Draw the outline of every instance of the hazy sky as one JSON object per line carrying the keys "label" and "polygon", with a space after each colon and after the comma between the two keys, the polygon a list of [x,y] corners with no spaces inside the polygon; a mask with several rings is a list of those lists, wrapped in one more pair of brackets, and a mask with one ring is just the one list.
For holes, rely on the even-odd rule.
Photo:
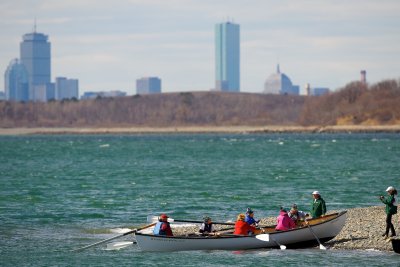
{"label": "hazy sky", "polygon": [[214,24],[230,20],[241,25],[241,92],[261,92],[265,81],[276,69],[276,63],[280,63],[281,71],[289,76],[294,84],[303,87],[308,82],[314,87],[328,87],[334,90],[360,78],[360,70],[366,69],[368,82],[373,83],[386,79],[400,79],[400,0],[224,0],[64,0],[0,0],[0,90],[4,89],[4,73],[11,59],[19,57],[19,46],[23,34],[33,31],[34,19],[37,18],[37,32],[48,34],[52,47],[52,80],[59,76],[80,79],[80,95],[84,91],[121,90],[133,95],[136,91],[135,79],[145,76],[157,76],[162,78],[162,92],[187,91],[206,91],[215,86],[214,52]]}

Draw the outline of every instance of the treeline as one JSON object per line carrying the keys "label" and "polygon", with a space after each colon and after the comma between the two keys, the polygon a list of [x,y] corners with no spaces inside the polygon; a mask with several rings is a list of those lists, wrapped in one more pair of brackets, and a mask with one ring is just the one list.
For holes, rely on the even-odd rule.
{"label": "treeline", "polygon": [[45,103],[36,103],[30,102],[24,103],[4,101],[0,101],[0,127],[120,127],[149,126],[154,127],[177,126],[215,126],[246,125],[250,126],[273,125],[325,125],[348,124],[394,124],[399,123],[400,113],[400,93],[399,82],[394,80],[388,80],[369,86],[356,82],[350,83],[342,89],[328,95],[316,97],[281,95],[269,95],[249,93],[203,92],[168,93],[149,95],[139,95],[117,98],[99,98],[91,100],[82,100],[56,101]]}
{"label": "treeline", "polygon": [[334,93],[316,98],[309,98],[305,101],[303,110],[298,122],[301,125],[389,125],[400,124],[400,86],[399,81],[393,80],[387,80],[368,86],[360,82],[354,82],[347,85],[343,88]]}

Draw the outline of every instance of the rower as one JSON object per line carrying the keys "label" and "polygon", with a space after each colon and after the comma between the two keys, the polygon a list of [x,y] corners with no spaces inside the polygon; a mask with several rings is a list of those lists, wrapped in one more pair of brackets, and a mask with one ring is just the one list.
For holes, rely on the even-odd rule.
{"label": "rower", "polygon": [[203,222],[199,230],[199,234],[200,233],[203,235],[217,235],[216,231],[213,226],[211,218],[207,216],[206,215],[203,219]]}
{"label": "rower", "polygon": [[153,234],[156,235],[169,236],[173,236],[172,230],[168,221],[168,217],[169,218],[166,214],[162,214],[159,216],[159,220],[155,226],[153,230]]}

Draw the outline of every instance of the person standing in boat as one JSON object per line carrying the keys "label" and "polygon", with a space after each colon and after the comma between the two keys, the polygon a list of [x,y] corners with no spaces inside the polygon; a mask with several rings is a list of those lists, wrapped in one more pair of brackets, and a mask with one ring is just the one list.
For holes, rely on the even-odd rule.
{"label": "person standing in boat", "polygon": [[245,220],[245,214],[239,214],[237,218],[237,220],[235,224],[235,230],[233,234],[238,235],[253,235],[256,229],[255,227],[248,224]]}
{"label": "person standing in boat", "polygon": [[313,195],[313,200],[311,213],[311,217],[314,218],[318,218],[325,215],[326,211],[326,206],[325,202],[322,198],[319,192],[320,191],[315,191],[311,194]]}
{"label": "person standing in boat", "polygon": [[287,211],[281,207],[279,216],[277,218],[277,225],[275,229],[275,230],[284,231],[286,231],[295,228],[296,226],[295,222],[289,217]]}
{"label": "person standing in boat", "polygon": [[397,213],[397,206],[393,204],[395,204],[395,197],[393,196],[397,195],[397,191],[394,187],[390,186],[386,189],[387,194],[388,192],[388,197],[380,196],[380,200],[386,205],[385,211],[387,216],[386,217],[386,230],[384,234],[382,236],[386,238],[387,238],[389,233],[389,228],[391,232],[391,237],[396,236],[396,233],[394,227],[392,223],[392,216]]}
{"label": "person standing in boat", "polygon": [[199,230],[199,234],[200,233],[203,235],[216,235],[216,231],[213,226],[211,218],[207,216],[203,217],[204,221],[201,226]]}
{"label": "person standing in boat", "polygon": [[259,220],[256,221],[254,218],[254,213],[252,209],[251,208],[247,208],[245,222],[246,222],[250,225],[256,227],[257,227],[259,222],[261,221]]}
{"label": "person standing in boat", "polygon": [[156,235],[169,236],[173,236],[172,230],[168,221],[168,217],[169,218],[166,214],[161,214],[158,221],[153,230],[153,234]]}
{"label": "person standing in boat", "polygon": [[288,213],[288,215],[295,223],[295,224],[299,226],[300,225],[305,221],[306,217],[308,214],[303,211],[298,210],[298,208],[296,204],[293,204],[291,209]]}

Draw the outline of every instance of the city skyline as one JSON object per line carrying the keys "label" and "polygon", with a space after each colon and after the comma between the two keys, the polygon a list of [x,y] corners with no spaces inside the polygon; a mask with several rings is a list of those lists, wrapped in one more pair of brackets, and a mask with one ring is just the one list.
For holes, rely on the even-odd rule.
{"label": "city skyline", "polygon": [[[372,83],[387,79],[399,79],[400,60],[399,33],[400,19],[397,14],[400,10],[400,2],[387,0],[378,2],[369,0],[329,1],[254,1],[248,2],[233,0],[226,6],[226,1],[156,0],[145,1],[137,0],[125,0],[114,3],[90,0],[82,2],[73,0],[66,2],[43,0],[32,2],[7,0],[0,3],[1,20],[0,68],[3,74],[11,60],[18,57],[18,47],[22,35],[33,31],[35,17],[37,21],[37,31],[50,36],[52,45],[52,81],[60,74],[79,79],[81,91],[123,90],[133,95],[135,91],[135,82],[138,77],[157,76],[163,80],[163,92],[209,90],[215,86],[214,24],[231,21],[241,25],[241,92],[262,92],[265,81],[279,63],[295,84],[300,85],[302,94],[306,83],[314,87],[328,87],[334,90],[352,81],[359,80],[360,70],[367,69],[367,81]],[[4,90],[4,74],[0,80],[0,90]]]}

